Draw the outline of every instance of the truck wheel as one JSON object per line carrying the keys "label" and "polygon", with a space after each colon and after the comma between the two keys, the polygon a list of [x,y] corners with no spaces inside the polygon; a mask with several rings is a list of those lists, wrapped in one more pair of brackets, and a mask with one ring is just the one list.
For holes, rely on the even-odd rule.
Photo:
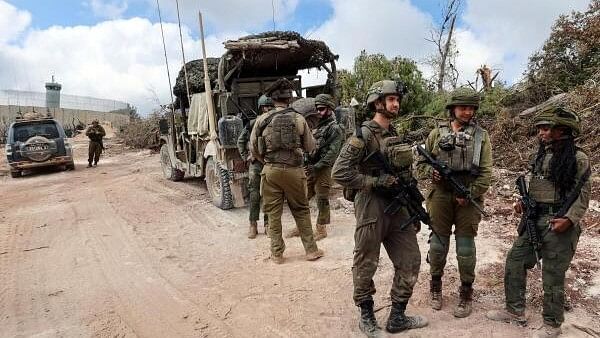
{"label": "truck wheel", "polygon": [[20,178],[22,176],[22,172],[19,170],[11,170],[10,173],[11,177],[14,178]]}
{"label": "truck wheel", "polygon": [[210,157],[207,162],[206,167],[206,184],[214,205],[224,210],[233,208],[233,199],[230,187],[228,171],[220,166],[219,164],[215,163],[212,157]]}
{"label": "truck wheel", "polygon": [[183,179],[185,174],[184,172],[180,170],[173,167],[169,154],[168,148],[168,144],[163,144],[160,149],[161,167],[163,172],[163,176],[167,179],[173,181],[179,181]]}
{"label": "truck wheel", "polygon": [[75,170],[75,166],[74,162],[70,162],[70,163],[66,165],[66,170]]}

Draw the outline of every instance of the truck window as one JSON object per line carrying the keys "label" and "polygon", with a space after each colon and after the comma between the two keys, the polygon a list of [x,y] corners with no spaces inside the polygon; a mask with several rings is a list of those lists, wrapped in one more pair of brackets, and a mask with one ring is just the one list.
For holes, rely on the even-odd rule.
{"label": "truck window", "polygon": [[56,125],[53,121],[42,121],[38,122],[16,125],[14,128],[14,135],[15,141],[21,142],[25,142],[30,138],[34,136],[42,136],[46,138],[51,139],[59,138],[59,132]]}

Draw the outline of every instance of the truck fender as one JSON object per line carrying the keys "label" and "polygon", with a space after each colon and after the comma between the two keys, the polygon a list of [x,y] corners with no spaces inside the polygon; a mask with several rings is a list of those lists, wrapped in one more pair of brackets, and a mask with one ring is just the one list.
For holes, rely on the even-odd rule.
{"label": "truck fender", "polygon": [[217,154],[217,150],[218,148],[216,142],[211,140],[206,146],[204,150],[204,154],[203,155],[205,159],[212,156],[212,157],[216,159]]}

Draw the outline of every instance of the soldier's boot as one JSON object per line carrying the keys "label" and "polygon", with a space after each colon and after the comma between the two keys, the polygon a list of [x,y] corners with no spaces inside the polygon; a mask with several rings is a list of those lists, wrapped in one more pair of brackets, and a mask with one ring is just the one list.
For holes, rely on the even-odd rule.
{"label": "soldier's boot", "polygon": [[92,167],[92,162],[88,162],[87,168],[88,168]]}
{"label": "soldier's boot", "polygon": [[250,224],[248,234],[248,238],[250,239],[255,239],[258,233],[257,226],[257,222],[255,221],[251,221]]}
{"label": "soldier's boot", "polygon": [[359,329],[368,337],[372,338],[381,337],[383,332],[381,328],[378,324],[375,316],[373,308],[374,303],[371,299],[363,302],[359,305],[361,313],[359,323]]}
{"label": "soldier's boot", "polygon": [[533,335],[534,338],[554,338],[559,337],[562,333],[562,331],[560,327],[554,327],[550,325],[546,324],[543,325],[543,326],[536,331]]}
{"label": "soldier's boot", "polygon": [[285,234],[285,237],[288,238],[296,237],[300,236],[300,232],[298,228],[296,227],[292,229]]}
{"label": "soldier's boot", "polygon": [[472,310],[472,300],[473,290],[472,286],[462,285],[459,290],[459,301],[457,305],[454,310],[454,316],[458,318],[463,318],[467,317],[471,314]]}
{"label": "soldier's boot", "polygon": [[322,224],[316,224],[316,229],[314,238],[316,242],[322,239],[327,237],[326,225]]}
{"label": "soldier's boot", "polygon": [[442,281],[440,280],[433,280],[433,278],[430,282],[430,304],[433,310],[441,310],[442,308]]}
{"label": "soldier's boot", "polygon": [[426,318],[421,316],[406,316],[405,311],[407,303],[393,302],[389,317],[386,326],[386,330],[391,333],[397,333],[405,330],[412,329],[421,328],[427,326],[428,322]]}
{"label": "soldier's boot", "polygon": [[510,311],[506,309],[495,310],[491,310],[486,313],[486,317],[491,320],[504,322],[507,323],[514,323],[520,325],[527,325],[527,318],[522,314],[516,314]]}
{"label": "soldier's boot", "polygon": [[279,264],[283,264],[284,262],[284,258],[283,256],[279,256],[271,255],[270,258],[274,263]]}
{"label": "soldier's boot", "polygon": [[320,249],[317,249],[317,250],[307,253],[306,254],[306,260],[311,261],[317,260],[318,259],[324,256],[324,252]]}
{"label": "soldier's boot", "polygon": [[94,161],[93,165],[96,166],[97,166],[98,162],[99,161]]}

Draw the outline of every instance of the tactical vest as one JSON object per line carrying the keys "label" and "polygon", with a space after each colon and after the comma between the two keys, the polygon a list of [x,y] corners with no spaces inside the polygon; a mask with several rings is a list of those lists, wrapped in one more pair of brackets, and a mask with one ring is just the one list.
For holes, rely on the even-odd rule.
{"label": "tactical vest", "polygon": [[531,196],[536,202],[543,203],[549,203],[553,204],[559,202],[557,192],[557,188],[554,182],[549,179],[550,173],[550,161],[552,157],[552,153],[544,155],[543,161],[537,162],[535,158],[530,162],[531,170],[530,175],[529,192]]}
{"label": "tactical vest", "polygon": [[479,165],[480,161],[484,130],[478,126],[474,125],[468,125],[462,131],[454,132],[450,124],[446,123],[438,126],[440,134],[438,141],[437,147],[439,151],[436,158],[446,163],[452,171],[459,172],[468,173],[475,176],[479,176]]}
{"label": "tactical vest", "polygon": [[411,169],[413,158],[412,151],[409,145],[405,143],[403,138],[396,135],[393,129],[389,132],[393,135],[383,138],[381,141],[375,136],[373,131],[368,126],[364,126],[357,128],[357,137],[361,138],[365,141],[366,156],[364,157],[359,169],[362,174],[376,177],[386,172],[384,164],[370,160],[370,154],[375,151],[381,152],[392,168],[395,175],[407,179],[412,178]]}
{"label": "tactical vest", "polygon": [[314,163],[318,162],[321,156],[322,150],[326,145],[326,139],[330,132],[330,128],[336,123],[335,119],[331,119],[328,123],[319,127],[314,131],[313,136],[316,142],[315,150],[311,153],[309,157],[310,161],[314,164]]}
{"label": "tactical vest", "polygon": [[[297,125],[296,116],[297,112],[290,108],[287,108],[273,113],[267,119],[263,120],[260,129],[260,137],[264,138],[265,157],[265,161],[269,163],[276,163],[287,164],[293,166],[300,166],[302,163],[302,145]],[[268,125],[270,128],[266,129]]]}

